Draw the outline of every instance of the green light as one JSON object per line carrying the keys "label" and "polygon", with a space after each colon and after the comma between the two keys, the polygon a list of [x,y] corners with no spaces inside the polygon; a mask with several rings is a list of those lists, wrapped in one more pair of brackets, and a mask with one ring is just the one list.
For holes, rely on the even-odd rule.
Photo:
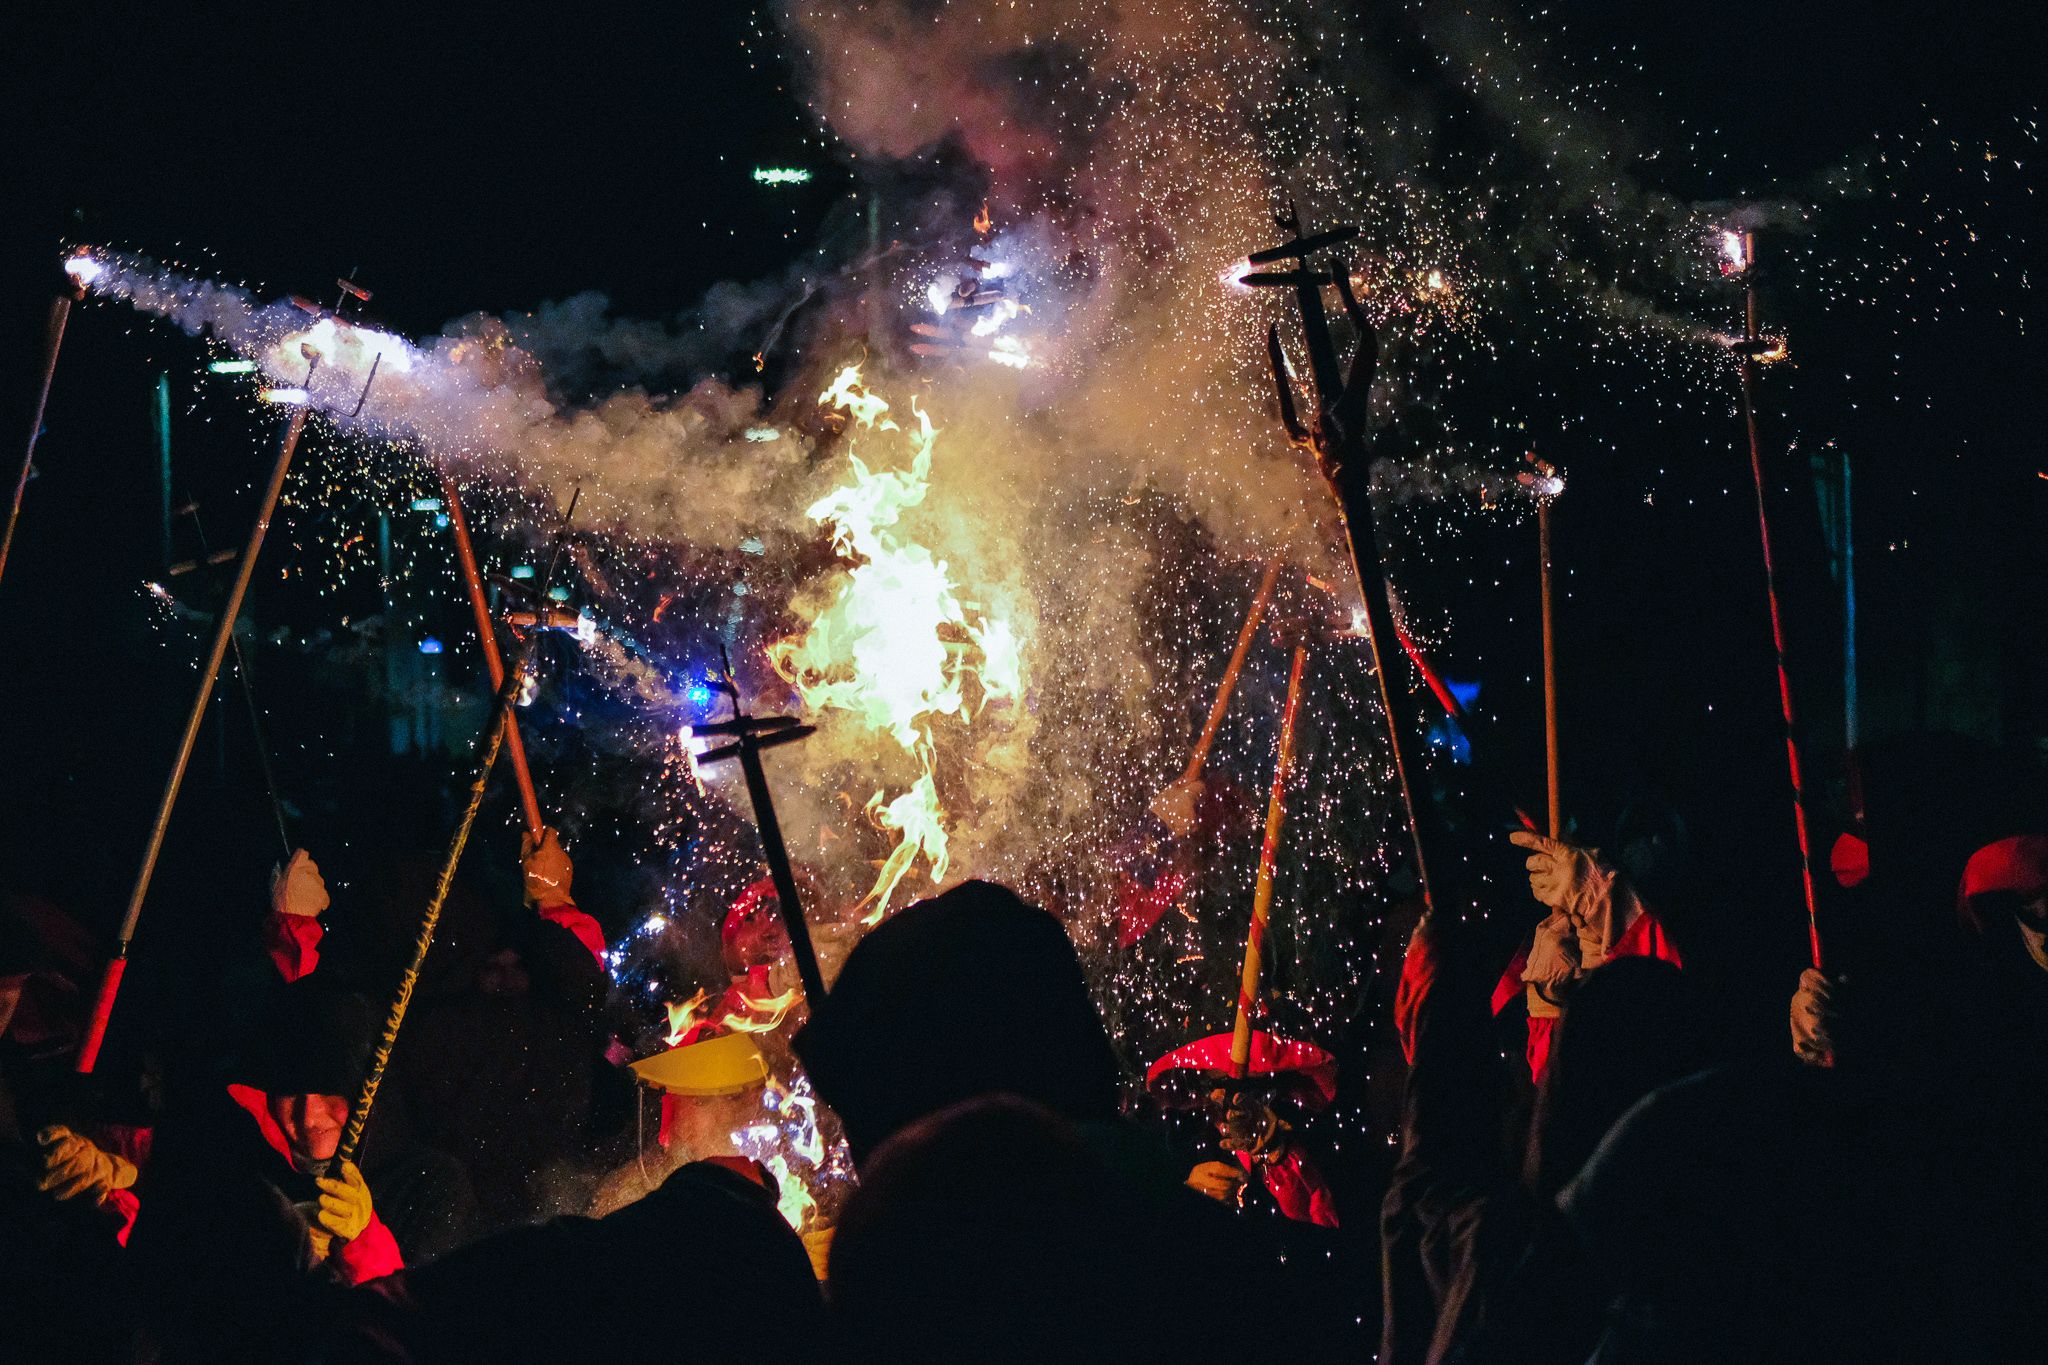
{"label": "green light", "polygon": [[809,183],[812,179],[812,173],[808,169],[788,167],[757,167],[752,172],[752,178],[757,183],[768,186],[799,185]]}
{"label": "green light", "polygon": [[559,602],[566,602],[570,595],[570,590],[565,586],[557,585],[549,588],[547,594],[550,599]]}
{"label": "green light", "polygon": [[440,499],[433,497],[419,497],[412,500],[411,505],[412,510],[422,512],[439,512],[443,506]]}
{"label": "green light", "polygon": [[255,372],[257,368],[256,361],[245,359],[231,359],[211,362],[207,367],[209,372],[217,374],[245,374]]}
{"label": "green light", "polygon": [[535,570],[532,565],[515,565],[511,570],[510,575],[514,580],[528,580],[535,577]]}

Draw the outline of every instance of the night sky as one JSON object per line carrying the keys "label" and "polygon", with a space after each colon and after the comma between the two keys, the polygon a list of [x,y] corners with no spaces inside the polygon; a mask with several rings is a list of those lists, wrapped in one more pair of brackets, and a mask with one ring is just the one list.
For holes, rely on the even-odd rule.
{"label": "night sky", "polygon": [[[468,312],[504,313],[595,289],[624,317],[674,315],[715,282],[776,273],[846,204],[851,178],[790,91],[766,12],[720,5],[411,8],[397,16],[366,5],[216,8],[132,17],[84,6],[18,7],[0,25],[5,148],[0,154],[0,420],[11,474],[31,395],[36,341],[62,243],[110,243],[260,287],[330,300],[340,273],[375,290],[371,314],[401,332],[430,334]],[[1955,729],[2038,760],[2048,740],[2042,590],[2048,459],[2043,450],[2038,303],[1966,278],[1958,312],[1904,342],[1811,318],[1797,343],[1803,368],[1865,376],[1856,417],[1817,379],[1772,377],[1787,411],[1827,401],[1829,430],[1868,456],[1864,600],[1870,729]],[[196,347],[113,306],[76,313],[13,563],[0,592],[0,847],[39,884],[71,883],[81,918],[109,924],[125,889],[191,674],[152,637],[137,584],[160,564],[149,397],[158,370],[186,384]],[[1800,182],[1881,133],[2005,137],[2037,96],[2042,44],[2013,8],[1734,3],[1686,7],[1561,0],[1540,20],[1560,47],[1629,93],[1674,155],[1666,187],[1687,198],[1734,198]],[[1567,717],[1611,804],[1630,765],[1653,769],[1696,801],[1731,790],[1742,817],[1706,821],[1728,848],[1788,824],[1775,786],[1775,705],[1740,427],[1730,419],[1726,468],[1696,471],[1696,514],[1665,504],[1653,525],[1626,469],[1563,514],[1581,571],[1568,612]],[[232,749],[209,770],[202,751],[197,799],[183,812],[166,874],[176,895],[204,896],[207,850],[246,846],[250,864],[271,861],[267,815]],[[244,429],[181,434],[179,485],[203,491],[218,543],[241,537],[240,487],[262,467],[267,444]],[[1833,685],[1837,622],[1816,532],[1788,532],[1801,671],[1818,699]],[[271,696],[273,748],[330,747],[292,697]],[[766,192],[747,177],[761,163],[813,167],[810,187]],[[2038,199],[2020,194],[1985,212],[2009,232],[2038,218]],[[1782,874],[1784,845],[1755,855]]]}

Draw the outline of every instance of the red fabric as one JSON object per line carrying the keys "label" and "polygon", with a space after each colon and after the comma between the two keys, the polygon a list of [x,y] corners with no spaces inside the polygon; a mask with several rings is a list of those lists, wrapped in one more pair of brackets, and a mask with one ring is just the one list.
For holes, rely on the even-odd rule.
{"label": "red fabric", "polygon": [[140,1209],[140,1200],[132,1188],[111,1191],[100,1201],[100,1207],[112,1213],[120,1221],[114,1235],[118,1245],[126,1247]]}
{"label": "red fabric", "polygon": [[[1301,1098],[1315,1108],[1324,1108],[1335,1098],[1337,1062],[1330,1053],[1312,1044],[1280,1038],[1260,1030],[1253,1031],[1247,1072],[1253,1076],[1287,1074],[1299,1083],[1296,1088]],[[1163,1055],[1148,1068],[1146,1080],[1148,1087],[1169,1071],[1188,1070],[1221,1074],[1229,1071],[1232,1035],[1225,1033],[1201,1038]]]}
{"label": "red fabric", "polygon": [[728,944],[736,938],[748,919],[761,910],[764,904],[772,898],[780,900],[771,877],[763,877],[746,887],[732,902],[721,926],[721,941]]}
{"label": "red fabric", "polygon": [[262,933],[264,947],[285,982],[294,982],[316,970],[319,959],[319,946],[325,932],[316,917],[293,915],[273,911],[267,918]]}
{"label": "red fabric", "polygon": [[608,945],[601,927],[593,917],[582,911],[571,901],[557,904],[540,906],[537,911],[542,919],[566,929],[574,935],[583,946],[593,954],[601,968],[606,966],[605,956]]}
{"label": "red fabric", "polygon": [[[1333,1196],[1325,1179],[1316,1165],[1297,1149],[1264,1166],[1262,1173],[1263,1182],[1283,1214],[1293,1220],[1333,1228],[1339,1226]],[[1256,1164],[1247,1154],[1238,1153],[1239,1162],[1250,1173]]]}
{"label": "red fabric", "polygon": [[[370,1221],[362,1234],[348,1242],[340,1244],[333,1256],[348,1283],[353,1285],[394,1273],[403,1268],[402,1256],[393,1235],[373,1210]],[[266,1144],[289,1162],[290,1158],[288,1142],[270,1114],[265,1093],[247,1085],[231,1084],[226,1088],[230,1097],[250,1114]]]}
{"label": "red fabric", "polygon": [[[1428,936],[1419,925],[1406,947],[1394,1004],[1394,1018],[1405,1062],[1413,1065],[1416,1027],[1422,1005],[1435,985],[1440,966]],[[1496,1013],[1502,1007],[1496,1002]]]}
{"label": "red fabric", "polygon": [[[1637,908],[1608,951],[1607,961],[1632,956],[1653,957],[1683,968],[1683,959],[1655,916],[1631,896],[1630,900]],[[1533,1080],[1540,1081],[1545,1072],[1556,1019],[1531,1016],[1527,1023],[1525,1054]],[[1523,997],[1525,984],[1520,977],[1529,956],[1526,942],[1516,953],[1497,982],[1492,997],[1493,1013],[1498,1014]],[[1403,1029],[1404,1054],[1412,1062],[1412,1048],[1405,1025]],[[1396,1010],[1397,1023],[1401,1021],[1401,996],[1397,993]],[[1407,988],[1407,967],[1404,963],[1403,991]]]}
{"label": "red fabric", "polygon": [[1188,881],[1187,874],[1177,871],[1168,871],[1160,874],[1149,888],[1130,876],[1120,878],[1116,893],[1118,947],[1123,950],[1138,942],[1179,898]]}
{"label": "red fabric", "polygon": [[1844,831],[1835,841],[1830,854],[1830,868],[1839,885],[1845,888],[1857,887],[1867,880],[1870,869],[1868,843],[1856,834]]}
{"label": "red fabric", "polygon": [[2048,836],[2033,834],[2007,838],[1982,847],[1968,860],[1958,890],[1958,910],[1965,923],[1979,934],[1985,932],[1986,924],[1974,903],[1979,896],[2003,892],[2029,899],[2048,890]]}

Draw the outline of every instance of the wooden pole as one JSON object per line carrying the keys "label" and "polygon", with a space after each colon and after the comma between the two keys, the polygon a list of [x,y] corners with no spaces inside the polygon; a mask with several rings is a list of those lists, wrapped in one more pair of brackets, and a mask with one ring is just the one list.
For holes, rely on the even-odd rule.
{"label": "wooden pole", "polygon": [[1233,651],[1202,729],[1193,748],[1183,780],[1191,780],[1199,777],[1227,711],[1235,686],[1270,600],[1281,566],[1280,557],[1270,560],[1250,606]]}
{"label": "wooden pole", "polygon": [[[492,618],[456,483],[445,471],[443,475],[444,501],[449,514],[450,526],[481,646],[494,694],[504,687],[504,668]],[[522,737],[515,718],[508,713],[504,743],[517,783],[525,828],[528,834],[537,839],[544,824]]]}
{"label": "wooden pole", "polygon": [[1549,837],[1554,840],[1561,837],[1561,806],[1555,640],[1554,634],[1551,499],[1545,496],[1538,504],[1542,652],[1546,764],[1547,824]]}
{"label": "wooden pole", "polygon": [[[522,676],[539,637],[537,632],[529,636],[513,669],[502,678],[483,737],[485,748],[472,779],[468,800],[443,862],[434,891],[423,915],[408,963],[402,973],[337,1152],[337,1161],[354,1160],[439,921],[485,794],[491,771],[511,729],[511,716]],[[552,582],[581,489],[566,510],[540,588],[543,598]]]}
{"label": "wooden pole", "polygon": [[1230,1073],[1233,1079],[1244,1079],[1248,1070],[1252,1037],[1252,1014],[1256,1004],[1263,966],[1263,949],[1270,917],[1275,866],[1285,814],[1285,796],[1293,765],[1297,715],[1306,650],[1295,648],[1279,738],[1277,759],[1260,856],[1252,915],[1247,934],[1230,1054]]}
{"label": "wooden pole", "polygon": [[1740,369],[1742,403],[1758,512],[1761,544],[1790,779],[1804,899],[1808,920],[1810,955],[1814,967],[1822,966],[1822,947],[1818,929],[1816,893],[1806,799],[1794,701],[1787,666],[1782,611],[1776,586],[1773,547],[1754,391],[1760,338],[1755,280],[1755,247],[1753,234],[1746,231],[1741,235],[1745,281],[1745,340]]}
{"label": "wooden pole", "polygon": [[44,359],[37,399],[34,405],[23,459],[12,493],[4,529],[0,534],[0,579],[4,576],[33,463],[34,453],[42,428],[48,399],[70,311],[74,301],[83,297],[83,288],[74,283],[69,291],[58,293],[52,300],[46,332]]}
{"label": "wooden pole", "polygon": [[78,1073],[90,1073],[94,1069],[126,967],[127,957],[180,790],[225,655],[234,636],[235,625],[307,417],[307,406],[295,405],[279,443],[278,454],[228,595],[222,606],[207,657],[202,663],[201,677],[145,847],[141,863],[116,939],[115,946],[98,986],[88,1026],[74,1064]]}

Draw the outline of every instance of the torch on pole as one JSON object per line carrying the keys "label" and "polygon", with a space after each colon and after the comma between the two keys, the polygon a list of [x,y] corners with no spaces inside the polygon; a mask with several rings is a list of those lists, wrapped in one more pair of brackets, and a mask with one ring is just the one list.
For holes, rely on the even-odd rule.
{"label": "torch on pole", "polygon": [[1552,536],[1552,509],[1565,484],[1554,466],[1530,453],[1524,457],[1531,468],[1518,473],[1517,480],[1535,498],[1538,512],[1538,538],[1541,640],[1545,734],[1547,833],[1553,840],[1561,837],[1562,820],[1554,613]]}
{"label": "torch on pole", "polygon": [[140,867],[117,934],[114,949],[100,980],[85,1035],[74,1064],[80,1074],[93,1071],[125,971],[129,951],[188,765],[225,655],[234,637],[235,625],[307,418],[309,399],[295,402],[279,443],[278,453],[227,597],[222,606],[196,692],[143,852]]}
{"label": "torch on pole", "polygon": [[[460,569],[463,575],[479,639],[494,694],[504,687],[504,666],[495,633],[495,627],[454,477],[443,471],[444,498]],[[542,817],[528,760],[516,719],[509,712],[503,741],[517,782],[523,821],[528,835],[537,839],[542,828]]]}
{"label": "torch on pole", "polygon": [[1230,1077],[1241,1081],[1247,1076],[1253,1033],[1252,1016],[1256,1006],[1263,967],[1263,951],[1268,929],[1278,848],[1285,816],[1285,795],[1293,767],[1297,713],[1307,650],[1295,647],[1278,744],[1278,753],[1258,867],[1253,910],[1247,934],[1230,1051]]}
{"label": "torch on pole", "polygon": [[693,726],[693,736],[730,737],[730,742],[697,754],[696,761],[700,766],[736,758],[740,763],[760,837],[802,987],[813,1008],[825,997],[826,990],[760,755],[764,749],[801,740],[816,730],[788,716],[753,717],[744,713],[728,663],[720,684],[732,702],[734,714],[730,719]]}
{"label": "torch on pole", "polygon": [[1807,911],[1811,960],[1815,968],[1823,964],[1804,777],[1793,694],[1788,673],[1782,610],[1776,582],[1772,532],[1755,400],[1756,374],[1760,358],[1769,347],[1759,333],[1754,233],[1745,230],[1738,235],[1739,259],[1735,262],[1743,277],[1745,294],[1743,343],[1741,347],[1740,380],[1744,418],[1759,519],[1760,537],[1785,738],[1805,906]]}
{"label": "torch on pole", "polygon": [[[337,1162],[354,1160],[434,936],[458,866],[482,805],[491,773],[512,726],[512,712],[540,635],[536,632],[527,637],[511,670],[501,678],[482,737],[484,748],[473,775],[465,808],[453,835],[428,904],[422,916],[408,963],[402,972],[336,1155]],[[557,569],[580,493],[579,487],[563,516],[540,587],[543,599]]]}
{"label": "torch on pole", "polygon": [[87,286],[101,273],[102,265],[88,254],[78,253],[67,257],[63,267],[67,283],[52,298],[47,326],[43,363],[37,397],[33,409],[23,458],[13,487],[4,529],[0,531],[0,579],[4,577],[28,483],[32,474],[35,450],[42,430],[46,408],[72,304],[83,299]]}

